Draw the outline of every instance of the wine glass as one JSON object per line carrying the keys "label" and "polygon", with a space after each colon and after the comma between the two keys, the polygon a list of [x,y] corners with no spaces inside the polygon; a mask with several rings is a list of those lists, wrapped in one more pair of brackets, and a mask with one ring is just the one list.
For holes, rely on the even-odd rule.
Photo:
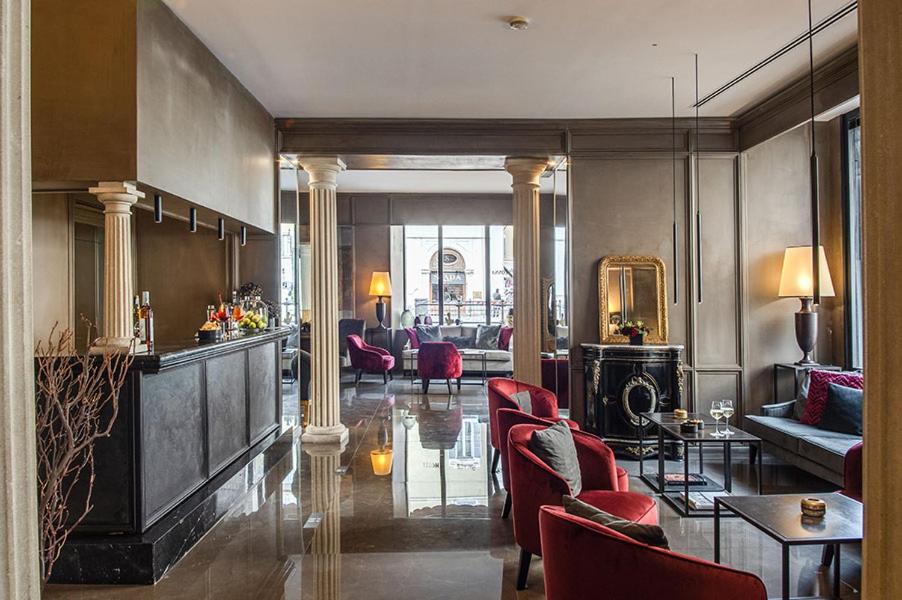
{"label": "wine glass", "polygon": [[722,399],[721,402],[721,411],[725,421],[726,428],[722,433],[727,436],[733,435],[735,431],[730,429],[729,424],[729,419],[734,413],[733,401],[728,399]]}
{"label": "wine glass", "polygon": [[715,419],[715,429],[711,436],[716,437],[723,437],[725,434],[719,432],[719,421],[723,415],[722,409],[722,405],[720,401],[714,401],[711,405],[709,411],[711,417]]}

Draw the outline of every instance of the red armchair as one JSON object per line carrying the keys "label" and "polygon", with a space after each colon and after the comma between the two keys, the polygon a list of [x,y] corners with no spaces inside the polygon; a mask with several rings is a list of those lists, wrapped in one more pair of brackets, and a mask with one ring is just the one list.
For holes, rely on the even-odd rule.
{"label": "red armchair", "polygon": [[[525,589],[532,554],[544,556],[539,533],[539,508],[544,505],[562,505],[562,496],[572,494],[568,483],[533,453],[527,445],[533,431],[545,428],[537,425],[516,425],[510,429],[508,440],[511,494],[513,504],[515,540],[521,549],[517,589]],[[612,514],[630,521],[657,524],[657,503],[646,495],[622,490],[613,452],[599,437],[575,430],[573,434],[582,476],[582,489],[577,498]]]}
{"label": "red armchair", "polygon": [[546,389],[509,378],[490,378],[487,385],[490,428],[490,437],[493,450],[493,455],[491,473],[496,472],[501,451],[507,442],[506,435],[501,436],[497,418],[497,411],[502,408],[520,410],[520,406],[510,395],[523,391],[529,391],[532,404],[532,415],[541,418],[558,420],[558,405],[557,398],[554,393]]}
{"label": "red armchair", "polygon": [[424,342],[420,344],[417,357],[418,375],[421,380],[423,393],[428,393],[429,384],[431,379],[445,379],[448,387],[448,393],[452,394],[451,379],[457,379],[457,386],[459,391],[461,384],[460,380],[463,370],[461,357],[456,347],[451,342]]}
{"label": "red armchair", "polygon": [[693,557],[646,545],[586,519],[566,513],[561,506],[542,506],[538,516],[544,560],[545,597],[549,600],[566,600],[603,597],[607,600],[631,600],[645,598],[665,598],[672,600],[767,600],[766,587],[757,576]]}
{"label": "red armchair", "polygon": [[395,364],[395,359],[388,350],[366,344],[358,335],[347,335],[346,341],[351,364],[355,371],[355,385],[359,382],[364,372],[371,373],[382,373],[383,381],[386,385],[390,377]]}
{"label": "red armchair", "polygon": [[565,420],[572,430],[579,430],[579,424],[568,419],[547,419],[534,416],[518,409],[508,408],[501,408],[496,412],[497,432],[500,439],[505,441],[501,446],[500,455],[501,459],[503,488],[507,493],[501,517],[506,519],[510,512],[512,504],[512,497],[510,491],[510,471],[507,442],[510,430],[513,426],[524,424],[545,427],[552,425],[558,420]]}
{"label": "red armchair", "polygon": [[[844,488],[839,492],[859,502],[863,502],[863,471],[862,473],[863,466],[862,462],[863,458],[863,442],[859,442],[850,448],[846,453],[844,460]],[[830,566],[834,557],[834,545],[826,545],[823,550],[822,557],[822,564],[827,567]]]}

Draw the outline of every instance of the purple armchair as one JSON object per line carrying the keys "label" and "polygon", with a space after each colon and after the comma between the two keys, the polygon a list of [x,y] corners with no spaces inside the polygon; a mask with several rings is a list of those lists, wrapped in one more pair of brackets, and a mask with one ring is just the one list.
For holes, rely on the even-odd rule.
{"label": "purple armchair", "polygon": [[395,359],[388,350],[366,344],[358,335],[350,335],[346,338],[351,364],[355,371],[355,385],[359,382],[364,372],[369,373],[382,373],[383,381],[387,385],[389,378],[393,379],[391,372],[395,364]]}
{"label": "purple armchair", "polygon": [[457,379],[457,386],[460,391],[460,380],[463,370],[461,357],[456,347],[450,342],[424,342],[420,344],[417,359],[418,375],[422,382],[423,393],[428,393],[429,384],[431,379],[445,379],[448,387],[448,393],[452,394],[451,379]]}

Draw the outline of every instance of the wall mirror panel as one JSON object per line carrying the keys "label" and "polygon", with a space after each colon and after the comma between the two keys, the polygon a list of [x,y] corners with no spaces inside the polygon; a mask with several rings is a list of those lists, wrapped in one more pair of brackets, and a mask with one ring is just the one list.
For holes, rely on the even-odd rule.
{"label": "wall mirror panel", "polygon": [[666,285],[663,261],[657,257],[625,256],[610,256],[603,258],[599,266],[599,334],[603,344],[627,343],[629,339],[617,333],[620,325],[628,321],[642,321],[649,329],[646,341],[650,343],[664,343],[668,341]]}

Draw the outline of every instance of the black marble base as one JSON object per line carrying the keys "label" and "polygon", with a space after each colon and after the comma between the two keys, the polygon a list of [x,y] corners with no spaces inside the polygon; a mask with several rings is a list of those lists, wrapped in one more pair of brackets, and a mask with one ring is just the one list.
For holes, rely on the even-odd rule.
{"label": "black marble base", "polygon": [[79,535],[70,537],[54,567],[51,582],[57,583],[112,584],[154,584],[171,568],[277,464],[289,453],[293,445],[294,431],[290,430],[280,436],[278,431],[269,434],[200,489],[186,499],[142,535]]}

